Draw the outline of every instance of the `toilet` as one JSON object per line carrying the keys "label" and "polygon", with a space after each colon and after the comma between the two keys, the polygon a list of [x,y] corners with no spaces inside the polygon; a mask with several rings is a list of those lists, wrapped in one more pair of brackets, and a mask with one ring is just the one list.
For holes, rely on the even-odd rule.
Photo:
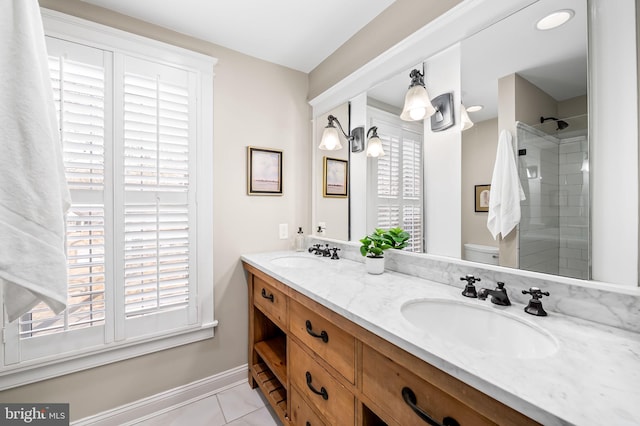
{"label": "toilet", "polygon": [[466,243],[464,245],[464,256],[465,260],[495,265],[499,265],[499,248],[490,246],[476,244]]}

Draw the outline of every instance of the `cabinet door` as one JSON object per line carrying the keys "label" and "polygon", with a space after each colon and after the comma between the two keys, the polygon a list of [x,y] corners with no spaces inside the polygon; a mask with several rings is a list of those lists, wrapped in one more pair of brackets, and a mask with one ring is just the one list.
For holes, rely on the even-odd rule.
{"label": "cabinet door", "polygon": [[317,411],[323,415],[331,425],[355,425],[355,398],[346,388],[335,379],[294,341],[290,341],[289,348],[289,365],[290,369],[289,376],[292,385],[298,389],[301,395],[315,407]]}
{"label": "cabinet door", "polygon": [[[434,419],[437,423],[442,424],[445,417],[452,417],[462,426],[469,425],[478,426],[495,424],[448,394],[385,357],[364,344],[363,349],[363,393],[379,406],[389,415],[397,420],[399,424],[405,425],[416,424],[414,425],[429,424],[416,412],[420,410]],[[407,396],[413,393],[413,397]],[[412,403],[415,407],[411,407]]]}
{"label": "cabinet door", "polygon": [[291,299],[289,316],[290,320],[289,327],[290,332],[328,363],[351,383],[355,383],[355,338],[332,323],[328,320]]}

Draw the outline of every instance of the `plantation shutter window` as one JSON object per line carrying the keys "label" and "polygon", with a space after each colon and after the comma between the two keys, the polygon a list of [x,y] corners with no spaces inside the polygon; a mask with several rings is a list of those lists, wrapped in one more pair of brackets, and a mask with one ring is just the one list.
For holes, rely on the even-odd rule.
{"label": "plantation shutter window", "polygon": [[423,220],[422,213],[423,209],[422,200],[422,187],[423,183],[422,174],[422,147],[423,139],[420,134],[404,129],[402,132],[402,197],[403,201],[402,226],[411,236],[408,242],[407,251],[422,252],[423,230]]}
{"label": "plantation shutter window", "polygon": [[398,202],[398,198],[400,187],[399,171],[400,169],[398,136],[390,136],[391,131],[383,126],[378,130],[385,155],[378,158],[377,181],[377,196],[378,200],[377,213],[377,227],[386,228],[397,226],[400,220],[400,205]]}
{"label": "plantation shutter window", "polygon": [[370,121],[370,126],[377,126],[385,155],[372,160],[372,181],[375,192],[371,193],[372,202],[371,209],[376,216],[370,218],[374,227],[386,228],[401,227],[410,233],[411,237],[408,242],[407,251],[422,252],[423,248],[423,206],[422,187],[423,183],[422,174],[422,135],[418,130],[409,128],[396,117],[376,110],[370,110],[372,117]]}
{"label": "plantation shutter window", "polygon": [[63,162],[73,202],[65,218],[65,248],[67,260],[67,308],[57,316],[42,302],[14,323],[4,323],[0,367],[0,390],[213,337],[215,322],[213,312],[212,188],[213,134],[213,58],[43,9],[50,76],[63,150]]}

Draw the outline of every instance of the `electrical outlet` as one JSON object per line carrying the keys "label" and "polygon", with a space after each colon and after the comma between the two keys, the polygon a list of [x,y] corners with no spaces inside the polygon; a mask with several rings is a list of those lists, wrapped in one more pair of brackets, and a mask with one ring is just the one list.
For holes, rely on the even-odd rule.
{"label": "electrical outlet", "polygon": [[288,237],[288,224],[284,223],[286,224],[279,224],[279,238],[282,239],[287,239]]}

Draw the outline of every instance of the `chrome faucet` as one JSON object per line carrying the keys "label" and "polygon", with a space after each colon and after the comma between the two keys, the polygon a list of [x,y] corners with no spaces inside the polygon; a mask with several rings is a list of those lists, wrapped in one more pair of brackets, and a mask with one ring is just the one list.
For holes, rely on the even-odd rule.
{"label": "chrome faucet", "polygon": [[491,296],[491,302],[498,305],[505,306],[510,306],[511,303],[508,297],[506,289],[504,287],[504,282],[497,282],[497,287],[493,290],[485,288],[481,288],[478,292],[477,297],[481,300],[485,300],[489,296]]}

